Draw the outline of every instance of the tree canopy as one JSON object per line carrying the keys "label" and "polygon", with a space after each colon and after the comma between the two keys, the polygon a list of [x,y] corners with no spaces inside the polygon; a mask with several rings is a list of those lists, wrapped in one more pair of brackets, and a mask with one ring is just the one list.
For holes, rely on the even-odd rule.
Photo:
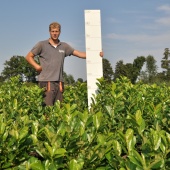
{"label": "tree canopy", "polygon": [[110,61],[104,58],[103,59],[103,75],[104,79],[108,81],[109,82],[111,82],[113,79],[114,73],[110,62],[108,62]]}
{"label": "tree canopy", "polygon": [[30,82],[34,82],[36,81],[36,77],[38,73],[35,70],[25,59],[25,57],[21,56],[14,56],[10,58],[10,60],[5,62],[4,64],[4,68],[1,74],[1,76],[2,76],[4,80],[8,80],[10,78],[14,76],[18,76],[19,74],[21,81],[27,80],[26,81]]}
{"label": "tree canopy", "polygon": [[133,64],[130,63],[124,64],[122,60],[120,60],[120,61],[116,63],[115,73],[114,76],[114,80],[117,80],[115,79],[122,77],[120,76],[124,76],[130,79],[132,83],[135,83],[137,79],[140,74],[140,72],[143,66],[145,61],[145,57],[143,56],[139,56],[141,57],[136,57],[138,58],[134,59]]}
{"label": "tree canopy", "polygon": [[164,73],[165,73],[166,81],[169,80],[170,80],[170,59],[169,61],[170,53],[169,48],[165,48],[164,52],[164,56],[161,61],[161,67],[165,70]]}

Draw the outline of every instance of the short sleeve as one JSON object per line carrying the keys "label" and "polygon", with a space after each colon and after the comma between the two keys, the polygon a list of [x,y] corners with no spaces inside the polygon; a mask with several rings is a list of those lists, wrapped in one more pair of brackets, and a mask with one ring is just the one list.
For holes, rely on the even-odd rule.
{"label": "short sleeve", "polygon": [[41,42],[38,42],[31,50],[31,52],[35,55],[39,55],[40,54],[42,50],[42,46]]}
{"label": "short sleeve", "polygon": [[74,48],[73,48],[69,45],[66,43],[65,44],[65,50],[66,54],[65,52],[66,56],[69,56],[73,54]]}

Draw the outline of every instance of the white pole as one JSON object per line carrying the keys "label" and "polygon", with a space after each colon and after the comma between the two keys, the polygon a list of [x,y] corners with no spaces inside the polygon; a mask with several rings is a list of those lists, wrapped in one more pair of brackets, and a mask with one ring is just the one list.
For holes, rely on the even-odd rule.
{"label": "white pole", "polygon": [[93,95],[96,95],[97,88],[98,88],[96,84],[97,83],[97,79],[102,77],[103,75],[102,57],[99,56],[99,54],[102,50],[101,35],[101,21],[100,10],[85,10],[85,29],[86,47],[86,61],[87,79],[88,98],[88,106],[90,107],[92,101],[91,98],[93,98]]}

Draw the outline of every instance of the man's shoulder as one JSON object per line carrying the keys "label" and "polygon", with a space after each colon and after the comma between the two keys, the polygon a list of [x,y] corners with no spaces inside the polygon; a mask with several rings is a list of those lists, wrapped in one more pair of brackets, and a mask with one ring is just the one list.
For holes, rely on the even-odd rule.
{"label": "man's shoulder", "polygon": [[44,44],[45,44],[49,42],[48,38],[47,40],[43,40],[39,41],[39,43]]}
{"label": "man's shoulder", "polygon": [[68,48],[72,48],[68,43],[64,42],[60,42],[60,45],[63,47]]}
{"label": "man's shoulder", "polygon": [[60,44],[64,45],[68,45],[68,43],[61,41],[60,40]]}

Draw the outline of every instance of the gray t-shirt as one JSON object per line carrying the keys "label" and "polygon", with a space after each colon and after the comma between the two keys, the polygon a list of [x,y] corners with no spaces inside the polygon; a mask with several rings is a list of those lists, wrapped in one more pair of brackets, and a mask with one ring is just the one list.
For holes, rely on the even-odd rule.
{"label": "gray t-shirt", "polygon": [[63,71],[64,61],[65,57],[72,55],[72,54],[74,50],[71,46],[64,42],[59,42],[58,46],[56,48],[49,43],[49,40],[39,41],[32,49],[31,51],[35,56],[39,55],[40,64],[42,68],[42,70],[38,77],[38,81],[63,81]]}

